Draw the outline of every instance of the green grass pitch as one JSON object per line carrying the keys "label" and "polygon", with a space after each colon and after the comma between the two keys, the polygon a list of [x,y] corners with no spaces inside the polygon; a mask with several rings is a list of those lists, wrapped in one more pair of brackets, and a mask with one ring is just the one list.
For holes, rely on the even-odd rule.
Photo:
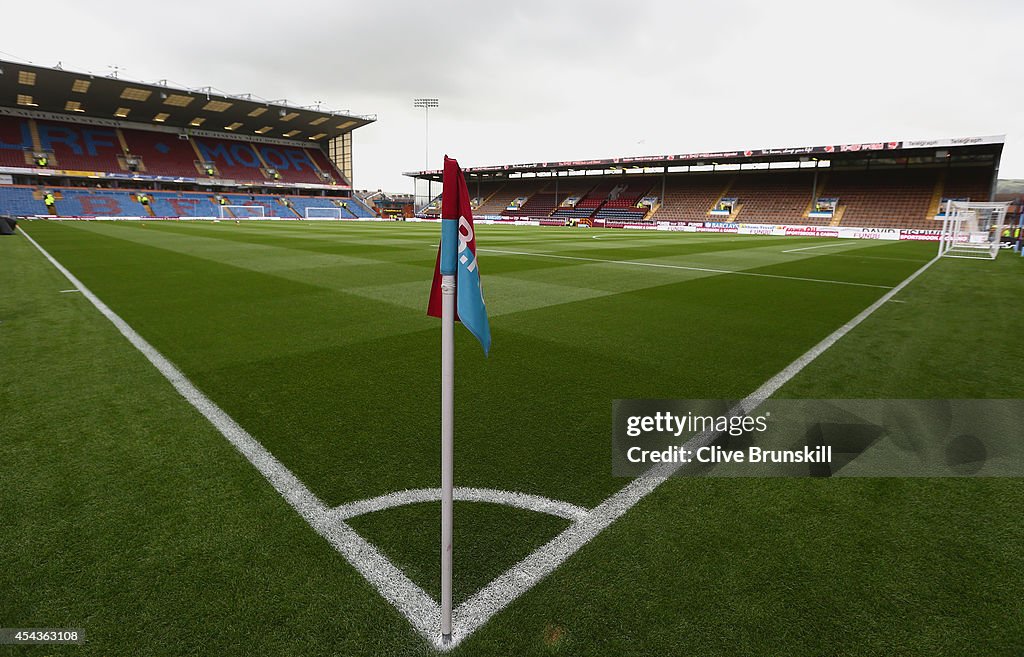
{"label": "green grass pitch", "polygon": [[[0,237],[0,378],[4,393],[0,406],[0,627],[83,627],[87,645],[18,648],[27,655],[426,655],[437,653],[113,327],[25,238]],[[668,481],[452,651],[456,655],[1024,655],[1024,486],[1015,479],[678,479]],[[930,260],[935,244],[853,241],[824,249],[816,239],[478,226],[479,259],[494,341],[489,359],[463,328],[456,331],[456,485],[531,493],[592,508],[626,484],[610,472],[610,402],[617,398],[742,398]],[[439,483],[439,323],[424,315],[439,229],[427,224],[128,222],[33,222],[21,226],[330,506]],[[1024,327],[1024,259],[1005,253],[995,262],[941,260],[788,383],[778,396],[896,398],[1024,397],[1022,351],[999,347]],[[456,502],[455,583],[456,605],[564,529],[570,521],[494,504]],[[356,517],[349,523],[433,597],[438,595],[438,504],[420,503]]]}

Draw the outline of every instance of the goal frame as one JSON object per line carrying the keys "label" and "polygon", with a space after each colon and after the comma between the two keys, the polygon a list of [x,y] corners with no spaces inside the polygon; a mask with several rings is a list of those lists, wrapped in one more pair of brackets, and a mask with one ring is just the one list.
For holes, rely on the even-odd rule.
{"label": "goal frame", "polygon": [[1001,247],[1000,238],[1004,225],[1006,212],[1009,204],[1004,202],[970,202],[947,200],[945,207],[945,213],[942,217],[942,229],[940,234],[938,256],[945,257],[992,260],[996,258]]}
{"label": "goal frame", "polygon": [[[219,219],[251,220],[264,220],[267,218],[266,213],[266,207],[262,205],[236,205],[227,204],[219,206]],[[238,216],[228,215],[227,212],[229,209],[233,210],[238,209],[242,209],[248,212],[259,209],[259,216]]]}
{"label": "goal frame", "polygon": [[[305,207],[304,211],[304,218],[307,220],[339,220],[343,219],[342,214],[342,208],[333,205],[331,206]],[[331,211],[334,213],[330,216],[317,216],[315,217],[310,215],[310,210],[315,211]]]}

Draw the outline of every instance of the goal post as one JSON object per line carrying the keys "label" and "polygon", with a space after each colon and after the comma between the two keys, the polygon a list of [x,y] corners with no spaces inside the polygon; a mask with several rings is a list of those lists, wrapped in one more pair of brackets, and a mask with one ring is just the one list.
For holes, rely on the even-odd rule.
{"label": "goal post", "polygon": [[945,213],[942,217],[942,228],[939,243],[938,256],[979,259],[996,259],[1000,246],[1000,239],[1007,209],[1009,204],[997,202],[970,202],[948,200],[945,206]]}
{"label": "goal post", "polygon": [[266,208],[262,205],[219,205],[219,215],[221,219],[243,219],[250,220],[255,219],[257,220],[266,218]]}
{"label": "goal post", "polygon": [[305,219],[309,220],[320,219],[342,219],[342,209],[337,206],[326,206],[322,207],[305,207]]}

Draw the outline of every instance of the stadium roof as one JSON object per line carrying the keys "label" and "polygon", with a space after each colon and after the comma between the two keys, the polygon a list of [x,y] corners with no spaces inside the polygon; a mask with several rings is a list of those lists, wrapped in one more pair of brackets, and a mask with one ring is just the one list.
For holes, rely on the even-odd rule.
{"label": "stadium roof", "polygon": [[[1000,155],[1006,135],[987,136],[922,140],[907,140],[781,148],[753,149],[668,155],[662,155],[472,167],[462,169],[470,178],[507,177],[511,174],[566,171],[602,173],[606,170],[632,170],[658,168],[672,172],[676,167],[756,164],[800,160],[885,159],[920,156],[944,159],[949,152],[974,152]],[[403,175],[421,179],[441,180],[442,170],[407,172]]]}
{"label": "stadium roof", "polygon": [[198,129],[306,141],[330,140],[376,120],[375,116],[356,115],[347,111],[322,111],[318,108],[293,106],[285,100],[267,100],[251,94],[229,95],[209,87],[194,89],[173,87],[164,80],[154,83],[143,83],[119,78],[0,60],[0,106],[64,114],[70,117],[84,117],[147,123],[184,129]]}

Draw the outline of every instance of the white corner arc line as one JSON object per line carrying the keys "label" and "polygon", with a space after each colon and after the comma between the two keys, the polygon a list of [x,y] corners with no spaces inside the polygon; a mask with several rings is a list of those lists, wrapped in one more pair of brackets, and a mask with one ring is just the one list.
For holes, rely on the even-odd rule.
{"label": "white corner arc line", "polygon": [[892,287],[882,285],[825,279],[821,279],[754,272],[739,270],[731,270],[648,262],[604,259],[543,253],[514,251],[478,248],[477,251],[500,254],[538,257],[600,263],[681,270],[701,272],[788,280],[872,288],[888,290]]}
{"label": "white corner arc line", "polygon": [[[583,518],[588,513],[587,509],[569,503],[531,494],[493,489],[458,487],[454,489],[454,501],[460,501],[493,503],[556,516],[575,521]],[[441,488],[436,488],[403,490],[373,498],[345,504],[330,510],[339,520],[346,520],[357,516],[415,503],[436,502],[441,501]]]}
{"label": "white corner arc line", "polygon": [[[573,524],[553,539],[536,550],[457,607],[454,611],[452,647],[465,639],[497,613],[552,572],[566,560],[654,490],[683,465],[678,463],[666,463],[651,468],[644,476],[635,479],[589,512],[585,518]],[[868,307],[798,358],[733,407],[729,414],[749,414],[809,364],[905,288],[939,259],[935,257]],[[688,449],[694,449],[712,441],[717,434],[710,431],[694,436],[683,445]]]}
{"label": "white corner arc line", "polygon": [[348,525],[336,518],[316,496],[264,447],[203,393],[181,372],[22,229],[22,233],[58,271],[66,277],[171,384],[199,412],[252,464],[301,516],[377,589],[380,595],[397,609],[424,638],[436,645],[440,642],[439,605],[373,546]]}

